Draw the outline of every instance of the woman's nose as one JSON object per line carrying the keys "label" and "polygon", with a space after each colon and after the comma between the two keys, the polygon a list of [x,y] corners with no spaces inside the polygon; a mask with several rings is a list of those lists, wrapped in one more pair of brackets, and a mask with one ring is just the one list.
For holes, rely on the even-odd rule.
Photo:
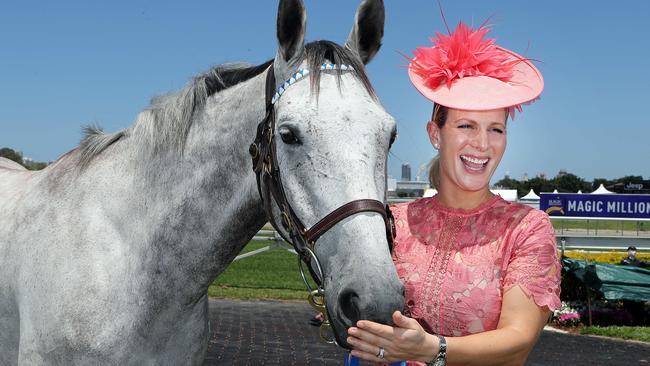
{"label": "woman's nose", "polygon": [[478,131],[474,137],[473,141],[472,142],[472,147],[473,147],[480,151],[485,151],[488,149],[489,143],[487,131]]}

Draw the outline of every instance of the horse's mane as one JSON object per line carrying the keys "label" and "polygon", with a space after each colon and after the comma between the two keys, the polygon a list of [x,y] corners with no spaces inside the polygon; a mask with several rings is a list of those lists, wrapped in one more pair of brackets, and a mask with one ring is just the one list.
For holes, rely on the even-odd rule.
{"label": "horse's mane", "polygon": [[[217,66],[202,74],[197,76],[181,91],[152,98],[150,106],[141,113],[132,127],[109,134],[104,133],[100,127],[84,127],[84,136],[79,147],[79,165],[82,169],[110,146],[124,138],[132,135],[139,131],[138,135],[147,137],[149,144],[156,152],[164,149],[173,148],[182,153],[192,122],[192,116],[195,110],[204,104],[208,97],[261,74],[273,63],[272,59],[259,65],[239,64],[225,64]],[[318,96],[321,72],[320,65],[326,62],[350,65],[356,70],[353,74],[374,99],[376,95],[365,72],[365,67],[358,57],[349,50],[331,41],[316,41],[305,45],[303,59],[308,61],[312,90]],[[336,69],[336,74],[340,79],[341,71]]]}

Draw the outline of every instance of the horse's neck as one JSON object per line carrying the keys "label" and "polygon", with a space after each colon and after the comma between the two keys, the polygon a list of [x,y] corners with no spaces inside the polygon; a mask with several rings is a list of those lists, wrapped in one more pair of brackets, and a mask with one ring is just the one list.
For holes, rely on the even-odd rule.
{"label": "horse's neck", "polygon": [[231,262],[234,257],[262,226],[266,220],[257,189],[248,148],[254,139],[257,123],[263,118],[264,110],[263,98],[264,74],[225,90],[209,98],[204,106],[195,113],[195,118],[186,143],[183,156],[175,159],[158,159],[160,165],[155,166],[156,178],[149,181],[158,187],[146,193],[153,202],[160,199],[166,200],[166,212],[159,218],[157,227],[150,237],[151,245],[167,252],[161,256],[174,255],[180,265],[170,270],[178,273],[180,279],[191,278],[192,284],[184,284],[190,292],[204,292],[212,281]]}

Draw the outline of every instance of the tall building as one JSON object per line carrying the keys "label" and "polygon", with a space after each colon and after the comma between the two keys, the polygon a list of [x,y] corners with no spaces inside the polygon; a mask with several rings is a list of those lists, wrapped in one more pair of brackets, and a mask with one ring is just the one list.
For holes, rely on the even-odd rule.
{"label": "tall building", "polygon": [[402,181],[411,181],[411,168],[409,163],[403,163],[402,166]]}

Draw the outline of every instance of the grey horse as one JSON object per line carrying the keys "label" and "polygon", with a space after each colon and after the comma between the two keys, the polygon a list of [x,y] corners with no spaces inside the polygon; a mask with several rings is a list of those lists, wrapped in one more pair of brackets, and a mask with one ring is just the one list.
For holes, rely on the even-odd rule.
{"label": "grey horse", "polygon": [[[302,0],[281,0],[277,18],[278,51],[274,59],[260,65],[222,65],[196,77],[180,92],[153,99],[151,106],[139,114],[133,126],[111,134],[89,127],[81,144],[42,171],[31,172],[0,158],[0,365],[199,365],[205,357],[209,335],[207,288],[268,219],[258,189],[248,149],[265,114],[265,79],[272,68],[279,86],[299,68],[311,68],[310,78],[291,85],[275,104],[278,163],[287,196],[297,215],[308,227],[346,202],[362,198],[384,201],[386,158],[396,122],[380,105],[363,68],[378,51],[383,33],[384,8],[382,1],[365,0],[357,11],[353,27],[345,47],[325,40],[304,44],[306,17]],[[344,219],[321,237],[314,251],[320,259],[328,308],[338,342],[345,346],[346,328],[361,318],[390,323],[390,314],[403,306],[403,289],[391,260],[382,216],[364,211]],[[349,65],[351,71],[318,70],[320,63]]]}

